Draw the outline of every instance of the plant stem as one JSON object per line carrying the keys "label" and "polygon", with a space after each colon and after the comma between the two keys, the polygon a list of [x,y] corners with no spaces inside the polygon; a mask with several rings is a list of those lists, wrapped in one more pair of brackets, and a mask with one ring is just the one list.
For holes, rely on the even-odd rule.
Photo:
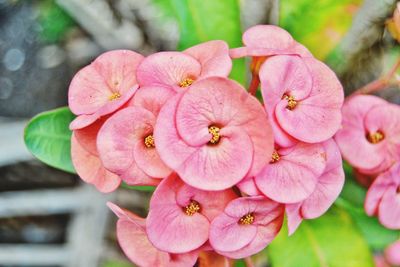
{"label": "plant stem", "polygon": [[252,77],[252,78],[248,91],[251,95],[255,96],[260,83],[260,82],[259,78],[257,74],[253,74]]}
{"label": "plant stem", "polygon": [[250,257],[246,257],[245,259],[244,257],[244,261],[247,267],[254,267],[254,265],[251,258]]}
{"label": "plant stem", "polygon": [[364,94],[369,94],[380,91],[380,90],[384,89],[389,85],[391,84],[391,81],[397,70],[400,66],[400,57],[386,75],[375,80],[358,89],[351,94],[351,96],[355,95]]}

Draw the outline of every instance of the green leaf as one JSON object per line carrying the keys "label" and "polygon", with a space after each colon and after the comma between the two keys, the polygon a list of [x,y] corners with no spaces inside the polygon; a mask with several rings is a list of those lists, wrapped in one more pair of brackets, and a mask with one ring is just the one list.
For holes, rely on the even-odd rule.
{"label": "green leaf", "polygon": [[132,186],[128,185],[124,182],[122,182],[120,187],[125,189],[134,190],[142,191],[147,192],[155,192],[153,191],[157,188],[154,186]]}
{"label": "green leaf", "polygon": [[71,173],[75,172],[71,159],[70,148],[70,141],[72,132],[69,129],[69,124],[75,117],[67,107],[60,108],[38,114],[29,122],[25,129],[24,138],[26,146],[35,157],[47,164],[51,166]]}
{"label": "green leaf", "polygon": [[322,60],[326,58],[330,53],[339,43],[351,25],[352,19],[363,0],[326,0],[322,1],[308,0],[282,0],[280,3],[280,25],[291,33],[295,39],[303,44],[318,58]]}
{"label": "green leaf", "polygon": [[314,267],[374,267],[372,255],[365,240],[358,230],[349,214],[344,210],[334,205],[326,214],[317,219],[303,221],[297,231],[290,237],[287,236],[287,228],[283,229],[276,239],[270,245],[268,250],[273,267],[297,267],[301,266]]}
{"label": "green leaf", "polygon": [[[189,0],[185,1],[181,0],[154,0],[162,9],[174,16],[178,23],[180,30],[180,39],[178,49],[182,50],[205,41],[214,40],[223,40],[227,42],[230,47],[237,47],[242,46],[241,39],[242,32],[241,29],[239,0]],[[231,77],[244,85],[245,80],[245,64],[244,59],[239,59],[234,61]]]}

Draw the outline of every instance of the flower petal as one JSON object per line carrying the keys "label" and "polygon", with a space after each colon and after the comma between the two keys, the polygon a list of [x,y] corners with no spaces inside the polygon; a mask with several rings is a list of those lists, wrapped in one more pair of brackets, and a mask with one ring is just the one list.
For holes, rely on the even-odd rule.
{"label": "flower petal", "polygon": [[153,113],[156,118],[160,110],[163,105],[171,98],[175,95],[175,91],[172,90],[166,87],[156,86],[148,86],[146,87],[141,87],[136,93],[132,99],[130,105],[144,108]]}
{"label": "flower petal", "polygon": [[321,144],[308,144],[300,143],[294,147],[279,150],[280,160],[266,165],[262,171],[257,175],[255,180],[258,188],[262,192],[268,197],[278,202],[285,203],[295,203],[306,199],[314,190],[316,186],[318,177],[322,174],[326,165],[325,153]]}
{"label": "flower petal", "polygon": [[116,175],[110,172],[104,168],[98,156],[92,154],[84,149],[78,142],[73,134],[71,138],[71,156],[73,164],[77,173],[81,179],[88,183],[95,185],[100,192],[107,193],[114,191],[120,185],[121,179]]}
{"label": "flower petal", "polygon": [[[84,68],[77,73],[71,82],[68,95],[69,101],[69,106],[72,112],[77,115],[88,114],[92,114],[102,109],[101,115],[105,115],[107,110],[108,114],[121,106],[128,100],[124,98],[125,94],[132,96],[135,90],[135,86],[137,85],[135,72],[138,65],[144,57],[132,51],[124,50],[116,50],[102,54],[90,65]],[[115,93],[122,97],[114,100],[110,100]],[[106,108],[109,104],[113,107]]]}
{"label": "flower petal", "polygon": [[158,52],[145,58],[139,66],[137,72],[137,77],[138,81],[141,86],[155,85],[162,86],[169,86],[178,91],[183,90],[179,86],[181,82],[188,78],[195,80],[200,76],[201,70],[201,65],[196,59],[189,55],[179,52]]}
{"label": "flower petal", "polygon": [[193,57],[199,61],[202,67],[201,72],[201,77],[204,78],[210,76],[216,76],[227,77],[231,71],[232,65],[232,61],[229,55],[229,48],[226,42],[219,40],[212,40],[214,41],[205,42],[187,49],[183,53],[187,54]]}

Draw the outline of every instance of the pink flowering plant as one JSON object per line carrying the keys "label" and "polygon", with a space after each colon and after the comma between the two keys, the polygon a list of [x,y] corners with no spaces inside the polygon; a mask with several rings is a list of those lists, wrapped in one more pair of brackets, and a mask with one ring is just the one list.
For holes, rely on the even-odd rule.
{"label": "pink flowering plant", "polygon": [[[107,205],[117,217],[116,233],[119,244],[129,260],[141,266],[227,266],[242,258],[249,267],[257,254],[264,255],[266,247],[272,266],[372,266],[372,255],[360,232],[368,232],[365,221],[389,236],[385,256],[393,265],[400,264],[399,234],[400,226],[400,106],[370,94],[386,87],[368,85],[345,99],[342,85],[334,72],[281,27],[270,25],[257,25],[246,30],[242,37],[242,47],[231,47],[222,39],[203,42],[180,52],[172,51],[154,53],[146,56],[127,50],[115,50],[104,53],[78,72],[71,81],[68,96],[69,117],[62,123],[70,129],[69,143],[72,166],[55,164],[51,158],[32,149],[28,125],[26,138],[28,147],[44,162],[68,171],[75,171],[81,179],[103,193],[110,193],[121,187],[133,189],[148,189],[152,191],[147,217],[143,218],[111,202]],[[243,58],[248,59],[251,81],[248,87],[231,78],[232,65]],[[345,197],[363,191],[358,182],[366,187],[365,212]],[[340,245],[339,254],[346,254],[342,265],[333,264],[335,252],[331,251],[328,239]],[[312,245],[320,251],[319,265],[313,263],[309,249]],[[303,246],[299,240],[305,240],[304,232],[316,236],[313,244]],[[358,189],[345,186],[343,195],[339,196],[345,184],[345,169],[346,184],[350,183]],[[353,231],[356,224],[362,228]]]}

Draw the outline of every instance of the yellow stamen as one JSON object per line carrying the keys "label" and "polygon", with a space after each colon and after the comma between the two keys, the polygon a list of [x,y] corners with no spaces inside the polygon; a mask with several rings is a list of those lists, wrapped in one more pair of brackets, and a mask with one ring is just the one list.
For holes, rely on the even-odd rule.
{"label": "yellow stamen", "polygon": [[220,138],[221,137],[219,131],[220,133],[220,128],[219,128],[215,126],[210,126],[208,129],[209,133],[212,134],[212,137],[209,142],[211,144],[217,144],[219,142]]}
{"label": "yellow stamen", "polygon": [[114,93],[111,95],[110,95],[108,99],[110,100],[108,101],[113,101],[119,99],[121,97],[120,93],[116,92]]}
{"label": "yellow stamen", "polygon": [[145,136],[144,143],[147,148],[153,148],[155,147],[154,138],[152,134],[148,135],[146,138]]}
{"label": "yellow stamen", "polygon": [[184,206],[184,211],[186,215],[190,216],[194,216],[193,215],[201,210],[200,204],[197,202],[193,200],[185,207]]}
{"label": "yellow stamen", "polygon": [[286,99],[288,101],[287,108],[287,109],[292,110],[297,106],[297,102],[293,96],[287,95],[285,94],[282,99]]}
{"label": "yellow stamen", "polygon": [[270,163],[274,163],[280,160],[280,155],[276,152],[278,151],[273,151],[272,155],[272,159],[271,159]]}
{"label": "yellow stamen", "polygon": [[183,88],[186,87],[190,86],[194,81],[194,80],[190,78],[187,78],[183,80],[179,83],[179,86]]}
{"label": "yellow stamen", "polygon": [[384,138],[384,134],[380,131],[378,131],[374,133],[368,133],[367,135],[367,139],[370,143],[375,144],[381,142]]}
{"label": "yellow stamen", "polygon": [[254,215],[251,213],[249,213],[240,218],[239,223],[240,224],[245,225],[249,225],[253,223],[255,218],[254,219]]}

